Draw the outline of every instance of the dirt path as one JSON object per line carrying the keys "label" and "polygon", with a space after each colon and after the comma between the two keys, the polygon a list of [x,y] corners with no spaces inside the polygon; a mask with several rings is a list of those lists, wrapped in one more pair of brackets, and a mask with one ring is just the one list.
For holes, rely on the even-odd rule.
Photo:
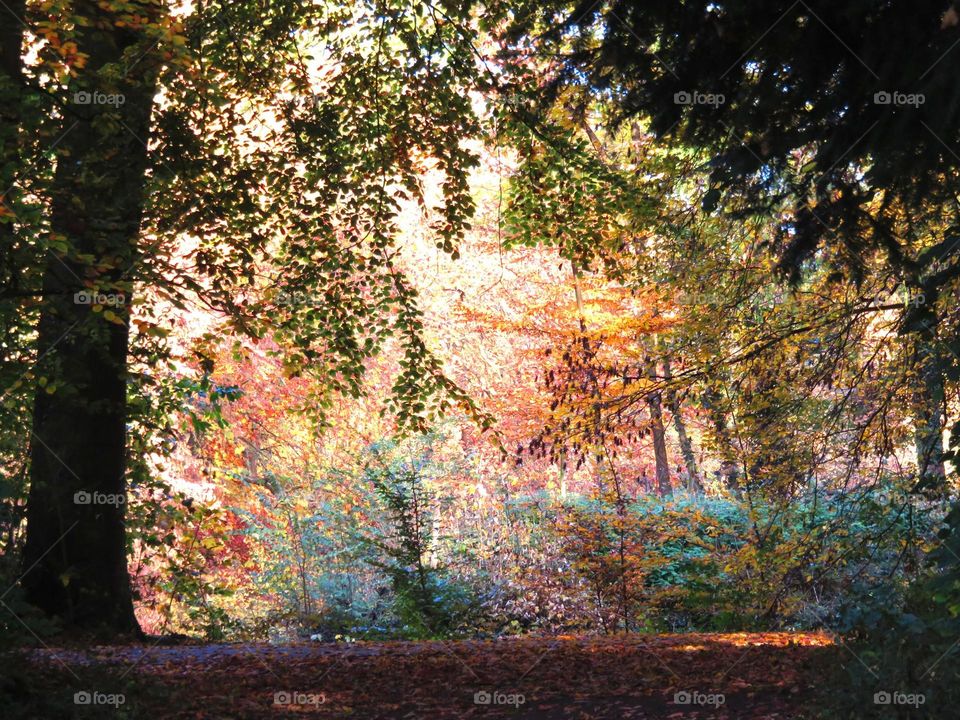
{"label": "dirt path", "polygon": [[365,718],[796,718],[810,701],[826,661],[839,650],[825,635],[765,633],[761,634],[703,634],[617,638],[531,638],[489,641],[361,643],[353,644],[130,646],[66,650],[46,649],[31,652],[29,661],[48,681],[49,692],[76,696],[71,717],[223,718],[351,717]]}

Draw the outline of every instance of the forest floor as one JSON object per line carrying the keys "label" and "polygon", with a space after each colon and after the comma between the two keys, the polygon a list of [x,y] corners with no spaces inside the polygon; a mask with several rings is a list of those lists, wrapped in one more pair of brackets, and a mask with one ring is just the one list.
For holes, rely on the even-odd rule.
{"label": "forest floor", "polygon": [[30,651],[27,661],[32,689],[63,696],[72,717],[213,718],[503,718],[804,718],[828,666],[843,650],[826,635],[807,633],[736,633],[609,637],[524,638],[483,641],[373,642],[277,645],[239,644],[165,646],[147,644]]}

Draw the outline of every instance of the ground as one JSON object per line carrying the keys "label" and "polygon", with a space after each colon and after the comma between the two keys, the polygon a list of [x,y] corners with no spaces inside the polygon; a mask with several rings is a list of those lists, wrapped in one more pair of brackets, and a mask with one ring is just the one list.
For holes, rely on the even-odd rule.
{"label": "ground", "polygon": [[227,718],[347,717],[352,718],[789,718],[805,717],[826,663],[841,651],[827,636],[807,633],[734,633],[587,638],[571,637],[445,642],[377,642],[281,645],[237,644],[167,646],[147,644],[66,649],[44,648],[29,652],[22,666],[53,700],[61,695],[68,717]]}

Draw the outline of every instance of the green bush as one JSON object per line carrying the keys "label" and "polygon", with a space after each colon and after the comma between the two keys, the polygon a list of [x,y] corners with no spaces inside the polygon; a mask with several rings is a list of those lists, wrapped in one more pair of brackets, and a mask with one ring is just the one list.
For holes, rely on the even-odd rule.
{"label": "green bush", "polygon": [[449,571],[440,558],[439,511],[441,500],[429,483],[430,450],[426,450],[418,457],[387,460],[383,448],[374,448],[373,455],[377,462],[368,466],[366,475],[382,504],[388,521],[380,534],[367,539],[374,554],[369,563],[382,571],[388,579],[392,590],[392,613],[398,621],[398,630],[404,637],[450,637],[470,632],[480,621],[482,614],[482,602],[470,584]]}

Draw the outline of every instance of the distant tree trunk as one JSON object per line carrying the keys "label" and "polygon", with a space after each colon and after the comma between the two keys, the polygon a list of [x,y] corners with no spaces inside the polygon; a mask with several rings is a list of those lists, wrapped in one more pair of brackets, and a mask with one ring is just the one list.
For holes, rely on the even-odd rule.
{"label": "distant tree trunk", "polygon": [[[673,417],[674,426],[677,433],[679,445],[684,462],[687,479],[687,488],[690,493],[703,494],[703,486],[700,479],[695,455],[692,444],[687,433],[678,396],[675,388],[669,388],[666,392],[666,399],[667,405]],[[672,377],[671,359],[669,354],[664,357],[663,363],[664,379],[669,382]]]}
{"label": "distant tree trunk", "polygon": [[920,364],[921,386],[914,393],[914,408],[915,442],[917,458],[918,473],[922,487],[934,491],[941,492],[946,489],[946,469],[943,457],[944,450],[943,437],[944,414],[943,409],[945,394],[942,374],[928,358]]}
{"label": "distant tree trunk", "polygon": [[740,473],[733,442],[727,423],[727,418],[722,406],[722,399],[717,391],[713,388],[708,386],[704,391],[701,397],[701,402],[708,412],[720,452],[720,474],[725,484],[732,494],[738,497],[742,494],[739,481]]}
{"label": "distant tree trunk", "polygon": [[618,586],[620,613],[623,624],[624,633],[630,633],[632,616],[628,580],[629,571],[626,553],[626,539],[628,510],[620,476],[611,463],[612,476],[615,492],[616,509],[618,520],[616,531],[618,540],[618,569],[619,577]]}
{"label": "distant tree trunk", "polygon": [[565,450],[559,462],[559,482],[560,496],[561,500],[566,500],[568,489],[568,482],[567,478],[569,462],[568,457],[569,451]]}
{"label": "distant tree trunk", "polygon": [[[37,347],[42,363],[36,372],[47,379],[35,397],[31,455],[31,486],[28,500],[24,587],[30,602],[70,624],[122,633],[139,632],[132,604],[125,548],[127,365],[132,283],[127,280],[139,258],[138,241],[143,208],[148,131],[155,89],[156,63],[150,49],[142,53],[144,34],[118,25],[115,15],[90,1],[74,3],[73,12],[89,21],[77,25],[79,50],[88,54],[87,65],[71,90],[52,191],[52,230],[66,241],[68,251],[50,250],[45,268]],[[143,2],[127,10],[155,20],[161,6]],[[117,68],[127,71],[117,79]]]}
{"label": "distant tree trunk", "polygon": [[288,533],[293,539],[295,545],[293,549],[294,560],[297,566],[297,573],[300,581],[302,597],[301,610],[301,619],[313,613],[312,599],[309,589],[308,553],[304,540],[304,535],[301,523],[295,511],[287,510],[286,515]]}
{"label": "distant tree trunk", "polygon": [[[660,391],[656,390],[648,394],[647,400],[651,421],[651,426],[656,467],[656,479],[658,494],[662,497],[669,496],[672,492],[670,477],[669,460],[667,454]],[[656,365],[651,355],[647,357],[646,364],[647,375],[650,379],[656,381]]]}
{"label": "distant tree trunk", "polygon": [[441,538],[440,534],[441,526],[441,519],[440,515],[441,511],[439,503],[431,519],[430,536],[429,567],[435,570],[439,567],[440,563],[439,551]]}

